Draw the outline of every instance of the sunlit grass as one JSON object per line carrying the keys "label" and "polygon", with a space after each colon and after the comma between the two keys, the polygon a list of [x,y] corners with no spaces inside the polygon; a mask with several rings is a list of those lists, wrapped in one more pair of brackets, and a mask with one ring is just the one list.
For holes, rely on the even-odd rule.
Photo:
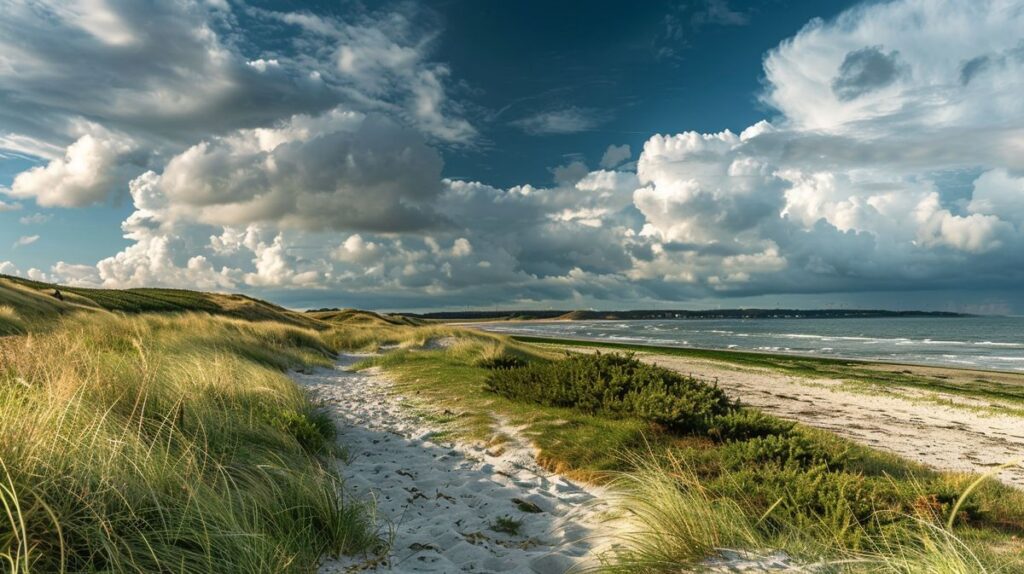
{"label": "sunlit grass", "polygon": [[18,334],[26,332],[26,326],[24,322],[12,306],[0,306],[0,336]]}
{"label": "sunlit grass", "polygon": [[48,332],[0,339],[0,556],[0,568],[26,572],[89,571],[132,572],[311,572],[322,554],[368,551],[377,541],[364,508],[341,497],[341,483],[331,469],[330,457],[337,451],[333,428],[282,370],[330,364],[329,348],[316,332],[274,323],[254,323],[199,315],[122,317],[91,314],[73,318]]}

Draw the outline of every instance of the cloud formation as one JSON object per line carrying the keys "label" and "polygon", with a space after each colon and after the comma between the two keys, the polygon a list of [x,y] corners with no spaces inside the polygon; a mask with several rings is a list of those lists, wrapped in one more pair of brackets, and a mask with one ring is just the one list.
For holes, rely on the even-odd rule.
{"label": "cloud formation", "polygon": [[[202,0],[155,2],[100,0],[83,3],[4,1],[0,32],[0,148],[50,160],[48,164],[22,173],[6,193],[16,198],[34,198],[42,206],[76,207],[101,201],[124,190],[129,179],[149,169],[162,167],[163,159],[211,138],[226,137],[239,130],[273,127],[296,115],[316,116],[339,107],[353,112],[386,115],[435,141],[453,144],[470,144],[477,132],[447,95],[448,68],[428,60],[434,30],[417,24],[426,19],[409,3],[389,12],[360,12],[343,19],[298,12],[277,12]],[[277,34],[272,48],[259,49],[252,32]]]}
{"label": "cloud formation", "polygon": [[17,239],[14,243],[12,248],[17,248],[27,246],[32,244],[36,242],[40,239],[40,235],[31,235],[29,236],[22,236]]}
{"label": "cloud formation", "polygon": [[529,134],[534,135],[571,134],[592,130],[604,122],[604,118],[598,111],[574,107],[559,109],[542,112],[527,116],[511,122],[511,124]]}
{"label": "cloud formation", "polygon": [[[452,71],[426,58],[435,35],[417,28],[407,13],[366,13],[345,22],[306,12],[272,13],[187,3],[161,7],[154,17],[171,19],[157,35],[192,34],[201,48],[173,51],[131,83],[109,64],[148,47],[150,29],[133,6],[112,4],[89,16],[52,6],[50,20],[26,24],[68,40],[16,48],[44,64],[22,81],[13,74],[25,65],[0,54],[0,98],[25,100],[62,69],[57,56],[77,48],[94,57],[126,108],[103,112],[92,99],[102,88],[74,70],[69,77],[86,85],[81,105],[60,92],[36,99],[47,125],[14,122],[0,144],[50,160],[19,175],[6,194],[30,205],[72,207],[98,202],[127,187],[135,210],[121,226],[131,245],[94,265],[59,263],[46,273],[73,283],[112,286],[170,285],[214,289],[250,289],[326,303],[371,296],[394,307],[559,302],[564,305],[630,304],[758,295],[918,289],[1013,288],[1024,278],[1024,54],[1019,37],[1024,15],[1011,1],[901,0],[860,5],[830,22],[815,20],[766,55],[763,101],[775,112],[740,132],[652,134],[636,159],[628,146],[609,145],[592,167],[581,158],[552,170],[551,184],[501,186],[443,177],[443,151],[470,142],[477,134],[444,89]],[[568,107],[521,118],[514,125],[534,136],[594,130],[603,119],[588,109]],[[229,31],[250,20],[292,31],[280,50],[252,53]],[[168,63],[173,59],[216,78],[198,94],[184,93],[190,77]],[[724,2],[706,4],[708,23],[745,24]],[[135,117],[144,105],[157,107],[152,119]],[[19,3],[15,15],[29,18]]]}

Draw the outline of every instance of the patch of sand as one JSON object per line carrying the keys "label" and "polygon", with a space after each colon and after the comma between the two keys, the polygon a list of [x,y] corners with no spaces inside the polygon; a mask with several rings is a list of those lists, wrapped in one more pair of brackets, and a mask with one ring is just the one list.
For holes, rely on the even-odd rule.
{"label": "patch of sand", "polygon": [[[513,427],[499,429],[511,439],[498,449],[479,445],[451,444],[432,440],[438,430],[418,416],[402,397],[393,394],[390,381],[379,373],[349,370],[356,357],[346,357],[336,367],[294,377],[336,414],[341,428],[341,440],[348,450],[350,460],[340,466],[349,493],[360,499],[375,499],[377,515],[385,521],[392,540],[390,554],[382,560],[343,558],[324,562],[320,573],[351,572],[504,572],[530,574],[561,574],[577,566],[592,565],[599,554],[614,547],[614,535],[618,527],[608,520],[612,510],[597,488],[579,485],[539,467],[532,448]],[[515,532],[499,532],[503,517],[520,524]]]}
{"label": "patch of sand", "polygon": [[[715,381],[731,396],[771,414],[830,431],[863,444],[900,455],[940,470],[986,473],[998,466],[1024,457],[1024,418],[1010,414],[1000,414],[996,408],[980,409],[976,401],[939,392],[934,393],[904,388],[853,390],[843,381],[831,379],[812,379],[759,368],[747,368],[669,355],[641,354],[640,359],[684,373]],[[1000,472],[997,476],[1005,483],[1024,488],[1024,467],[1018,466]]]}

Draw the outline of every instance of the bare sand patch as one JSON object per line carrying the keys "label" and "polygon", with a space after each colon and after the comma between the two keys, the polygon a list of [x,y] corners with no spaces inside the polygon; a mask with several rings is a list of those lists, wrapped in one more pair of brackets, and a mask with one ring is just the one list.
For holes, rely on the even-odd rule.
{"label": "bare sand patch", "polygon": [[538,466],[532,447],[513,427],[499,429],[508,439],[499,449],[480,444],[460,444],[433,440],[439,430],[417,415],[402,396],[393,394],[390,380],[376,372],[353,372],[349,367],[357,357],[344,357],[337,367],[294,376],[333,411],[341,425],[341,440],[350,453],[349,460],[339,466],[349,492],[358,498],[375,500],[378,516],[385,522],[385,535],[391,539],[390,553],[381,559],[345,558],[325,562],[319,572],[505,572],[531,574],[560,574],[578,566],[592,565],[599,554],[613,547],[616,528],[609,519],[614,515],[600,488],[578,484]]}
{"label": "bare sand patch", "polygon": [[[676,356],[643,353],[639,358],[683,373],[718,381],[719,386],[744,403],[778,416],[830,431],[863,444],[899,455],[940,470],[985,473],[1000,465],[1024,457],[1024,419],[1009,409],[1000,414],[999,405],[947,393],[899,387],[876,387],[853,390],[849,382],[835,379],[801,377],[762,368],[750,368]],[[1019,466],[999,472],[997,476],[1005,483],[1024,488],[1024,468]],[[879,365],[884,370],[901,366]]]}

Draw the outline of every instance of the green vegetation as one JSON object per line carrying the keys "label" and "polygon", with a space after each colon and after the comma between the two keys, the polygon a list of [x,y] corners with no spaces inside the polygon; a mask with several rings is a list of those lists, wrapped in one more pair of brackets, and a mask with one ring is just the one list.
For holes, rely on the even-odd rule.
{"label": "green vegetation", "polygon": [[910,387],[956,395],[1024,403],[1024,379],[1017,374],[915,366],[765,353],[655,346],[523,336],[512,336],[515,341],[559,348],[583,348],[676,356],[750,368],[765,368],[797,376],[848,380],[858,384],[875,386],[880,388]]}
{"label": "green vegetation", "polygon": [[[998,572],[1024,568],[1019,536],[1024,530],[1024,493],[991,480],[985,481],[956,509],[957,500],[973,481],[974,476],[935,472],[897,457],[862,447],[826,432],[814,430],[730,403],[714,386],[615,354],[565,356],[563,352],[472,331],[450,332],[458,340],[447,349],[425,350],[402,348],[364,362],[384,368],[399,381],[399,392],[420,398],[422,407],[447,414],[436,416],[455,436],[497,444],[503,440],[499,428],[508,425],[522,427],[538,449],[542,465],[574,477],[613,483],[642,527],[608,571],[617,572],[673,572],[716,553],[718,548],[781,549],[802,560],[835,562],[838,570],[862,572]],[[516,357],[497,368],[495,357]],[[757,356],[758,361],[781,359]],[[953,515],[951,530],[944,524]]]}
{"label": "green vegetation", "polygon": [[0,306],[0,336],[9,335],[22,334],[26,332],[26,326],[24,322],[12,307],[8,306]]}
{"label": "green vegetation", "polygon": [[498,517],[492,524],[491,528],[493,531],[514,536],[518,535],[523,523],[508,516]]}
{"label": "green vegetation", "polygon": [[12,307],[27,320],[52,322],[61,316],[72,312],[89,311],[100,312],[105,311],[129,314],[150,313],[176,313],[199,312],[254,321],[268,321],[323,330],[327,325],[305,314],[294,312],[260,300],[237,294],[231,295],[172,289],[138,289],[116,290],[68,287],[39,282],[12,276],[0,275],[0,304]]}
{"label": "green vegetation", "polygon": [[[29,336],[0,337],[0,572],[311,572],[322,554],[367,552],[379,543],[365,508],[340,497],[340,483],[329,461],[337,452],[333,425],[282,371],[330,364],[330,348],[320,332],[275,322],[249,322],[200,314],[122,316],[82,311]],[[33,325],[11,309],[0,311],[0,330],[21,332]],[[7,289],[27,298],[33,294]]]}
{"label": "green vegetation", "polygon": [[677,432],[706,430],[714,418],[730,412],[734,407],[721,390],[700,380],[640,362],[630,355],[598,354],[592,355],[578,355],[554,362],[535,363],[518,368],[496,369],[487,379],[484,389],[515,400],[534,402],[548,406],[573,408],[593,415],[597,414],[618,418],[632,417],[658,424]]}

